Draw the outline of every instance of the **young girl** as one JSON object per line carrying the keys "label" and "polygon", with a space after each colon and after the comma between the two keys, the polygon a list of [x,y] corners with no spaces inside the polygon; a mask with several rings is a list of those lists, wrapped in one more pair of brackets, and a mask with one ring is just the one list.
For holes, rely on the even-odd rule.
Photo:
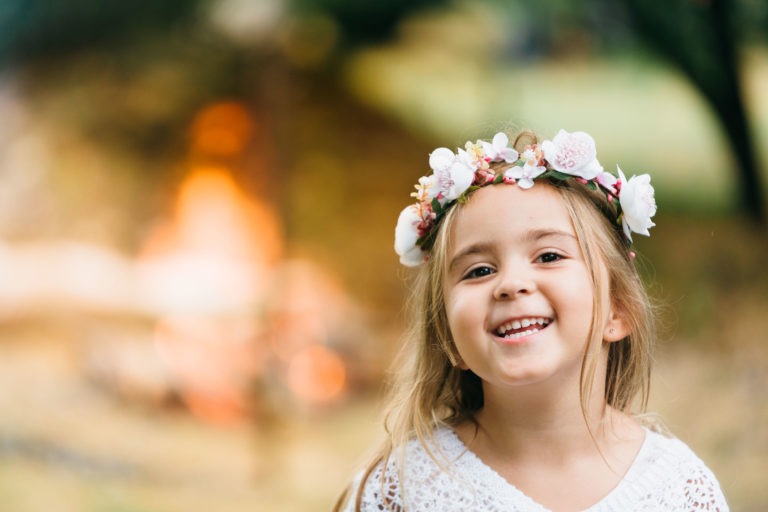
{"label": "young girl", "polygon": [[632,411],[637,397],[641,412],[647,403],[652,343],[651,310],[630,250],[633,233],[648,235],[656,206],[649,176],[613,176],[598,163],[594,141],[587,133],[560,131],[553,139],[538,143],[533,133],[520,133],[510,148],[506,134],[469,144],[455,153],[445,147],[434,150],[429,159],[433,174],[419,179],[414,203],[401,213],[396,229],[395,248],[405,266],[420,266],[412,302],[417,318],[400,362],[386,425],[387,439],[375,458],[340,499],[336,510],[391,511],[728,511],[728,507],[714,475],[683,442],[663,434]]}

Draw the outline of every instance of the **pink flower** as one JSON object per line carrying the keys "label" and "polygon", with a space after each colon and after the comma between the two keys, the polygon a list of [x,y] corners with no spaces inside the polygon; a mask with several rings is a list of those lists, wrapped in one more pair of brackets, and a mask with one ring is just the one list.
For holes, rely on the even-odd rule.
{"label": "pink flower", "polygon": [[584,132],[577,132],[569,133],[561,129],[552,141],[544,141],[541,145],[545,158],[553,169],[562,173],[580,177],[589,180],[594,179],[603,169],[596,158],[596,149],[594,139],[588,134]]}
{"label": "pink flower", "polygon": [[595,179],[602,187],[610,191],[615,194],[619,194],[616,185],[617,179],[612,173],[600,171],[602,172],[598,173]]}

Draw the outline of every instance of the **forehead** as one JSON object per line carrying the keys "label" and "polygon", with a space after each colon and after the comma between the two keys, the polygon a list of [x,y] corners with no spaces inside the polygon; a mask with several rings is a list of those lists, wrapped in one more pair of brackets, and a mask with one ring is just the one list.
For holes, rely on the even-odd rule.
{"label": "forehead", "polygon": [[573,225],[564,201],[559,192],[544,183],[538,183],[530,189],[524,190],[514,185],[499,184],[481,188],[475,192],[457,214],[451,230],[452,245],[454,250],[462,245],[490,238],[523,236],[530,230],[543,230],[562,231],[576,236]]}

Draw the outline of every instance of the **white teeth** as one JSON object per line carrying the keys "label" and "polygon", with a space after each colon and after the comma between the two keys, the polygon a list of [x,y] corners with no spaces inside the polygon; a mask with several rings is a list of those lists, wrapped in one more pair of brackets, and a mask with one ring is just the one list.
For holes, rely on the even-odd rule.
{"label": "white teeth", "polygon": [[527,330],[522,332],[506,335],[505,334],[505,339],[516,339],[531,335],[539,331],[539,329],[530,329],[532,330]]}
{"label": "white teeth", "polygon": [[[499,335],[509,339],[514,339],[529,335],[537,332],[549,324],[550,320],[543,317],[531,317],[529,318],[517,319],[499,326],[496,332]],[[510,331],[514,330],[516,331],[522,328],[533,327],[532,329],[526,329],[525,331],[516,333],[510,333]]]}

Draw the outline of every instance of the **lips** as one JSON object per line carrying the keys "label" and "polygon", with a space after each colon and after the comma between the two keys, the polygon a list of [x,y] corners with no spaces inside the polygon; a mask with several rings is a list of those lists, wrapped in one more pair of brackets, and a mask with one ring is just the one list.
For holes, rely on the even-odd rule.
{"label": "lips", "polygon": [[552,319],[545,317],[520,317],[505,322],[493,330],[494,334],[507,340],[513,340],[534,334],[544,329],[551,323]]}

